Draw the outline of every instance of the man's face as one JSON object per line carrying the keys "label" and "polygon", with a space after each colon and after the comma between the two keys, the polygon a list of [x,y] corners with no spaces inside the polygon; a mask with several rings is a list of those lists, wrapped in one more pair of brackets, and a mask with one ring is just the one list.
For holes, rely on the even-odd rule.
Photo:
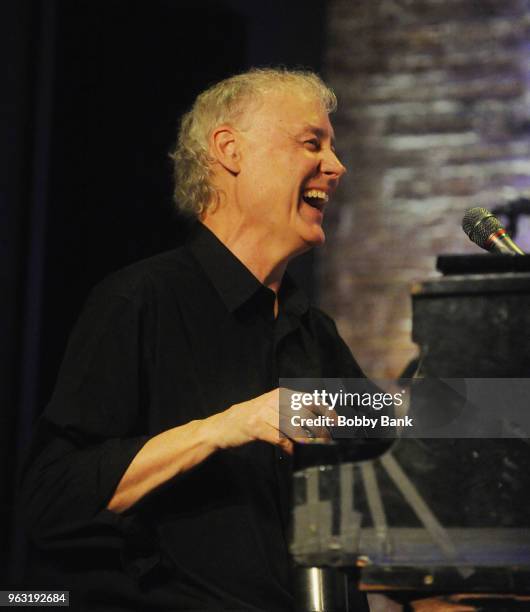
{"label": "man's face", "polygon": [[238,179],[237,200],[248,224],[266,232],[272,242],[276,242],[279,250],[286,250],[289,256],[295,255],[324,242],[325,237],[322,225],[325,209],[345,170],[335,154],[333,144],[333,130],[326,112],[319,101],[309,98],[298,92],[279,91],[268,96],[255,106],[251,106],[244,120],[248,124],[242,132],[241,169]]}

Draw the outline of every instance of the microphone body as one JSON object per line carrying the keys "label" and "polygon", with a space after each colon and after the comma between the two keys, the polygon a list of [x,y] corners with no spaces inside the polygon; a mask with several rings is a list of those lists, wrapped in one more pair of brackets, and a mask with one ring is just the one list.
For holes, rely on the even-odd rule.
{"label": "microphone body", "polygon": [[483,249],[505,255],[523,255],[525,254],[516,243],[514,243],[501,223],[491,212],[484,208],[478,207],[467,210],[464,216],[462,224],[463,229],[470,239]]}
{"label": "microphone body", "polygon": [[486,246],[487,250],[496,252],[500,254],[513,255],[523,255],[525,254],[509,236],[505,228],[501,228],[489,236],[486,242]]}

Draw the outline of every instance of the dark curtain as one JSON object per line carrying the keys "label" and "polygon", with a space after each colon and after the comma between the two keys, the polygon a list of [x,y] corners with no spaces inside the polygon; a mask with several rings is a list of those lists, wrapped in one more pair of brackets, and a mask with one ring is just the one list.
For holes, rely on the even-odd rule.
{"label": "dark curtain", "polygon": [[[1,585],[16,585],[23,573],[25,550],[24,534],[13,509],[16,477],[30,438],[32,424],[49,398],[69,331],[91,286],[110,272],[133,261],[174,246],[184,237],[185,225],[173,211],[171,199],[171,168],[167,153],[175,138],[179,118],[200,90],[220,79],[254,65],[283,65],[321,70],[325,4],[319,0],[257,3],[240,0],[181,2],[170,0],[8,0],[0,4],[0,41],[3,53],[2,91],[1,188],[1,231],[0,254],[2,280],[0,361],[1,365],[0,394],[0,552],[3,556]],[[311,256],[294,265],[294,272],[305,289],[312,292]]]}

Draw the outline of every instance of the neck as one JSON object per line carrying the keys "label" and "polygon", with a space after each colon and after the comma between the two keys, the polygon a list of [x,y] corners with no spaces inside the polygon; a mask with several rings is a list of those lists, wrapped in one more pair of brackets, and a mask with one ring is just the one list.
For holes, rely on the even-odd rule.
{"label": "neck", "polygon": [[273,290],[277,295],[289,258],[272,243],[270,236],[257,228],[243,223],[228,224],[224,223],[218,223],[214,216],[206,215],[201,221],[252,273],[263,285]]}

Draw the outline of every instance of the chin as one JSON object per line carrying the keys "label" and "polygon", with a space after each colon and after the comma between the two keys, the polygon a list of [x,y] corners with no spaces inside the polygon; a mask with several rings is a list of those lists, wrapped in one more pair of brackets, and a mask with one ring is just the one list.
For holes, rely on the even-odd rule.
{"label": "chin", "polygon": [[325,237],[323,233],[319,235],[305,236],[301,237],[302,241],[299,245],[294,255],[297,256],[306,252],[314,248],[322,246],[325,242]]}
{"label": "chin", "polygon": [[316,227],[310,234],[309,232],[305,240],[306,244],[310,247],[315,247],[322,246],[325,242],[326,239],[324,231],[321,226],[318,226],[318,230]]}
{"label": "chin", "polygon": [[292,243],[292,253],[291,257],[295,257],[313,248],[321,246],[325,243],[325,234],[323,229],[320,225],[310,224],[305,224],[305,226],[301,228],[297,228],[298,230],[293,238],[296,238]]}

